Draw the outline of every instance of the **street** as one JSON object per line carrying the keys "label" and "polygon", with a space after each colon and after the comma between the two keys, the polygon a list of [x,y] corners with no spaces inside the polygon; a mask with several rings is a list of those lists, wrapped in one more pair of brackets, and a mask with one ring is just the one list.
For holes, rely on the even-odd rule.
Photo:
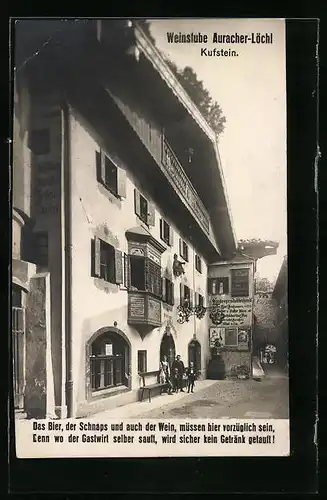
{"label": "street", "polygon": [[288,378],[280,374],[273,372],[260,381],[250,380],[227,380],[217,381],[208,387],[199,389],[195,388],[195,392],[181,397],[174,401],[174,395],[171,396],[171,402],[160,407],[152,409],[139,415],[143,418],[163,418],[167,419],[176,418],[265,418],[287,419],[289,415]]}

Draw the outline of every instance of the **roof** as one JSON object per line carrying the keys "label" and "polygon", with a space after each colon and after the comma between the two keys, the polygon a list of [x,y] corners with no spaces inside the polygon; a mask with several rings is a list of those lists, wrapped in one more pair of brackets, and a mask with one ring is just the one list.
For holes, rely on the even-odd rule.
{"label": "roof", "polygon": [[[182,110],[184,114],[180,123],[177,118],[178,126],[182,135],[186,134],[190,143],[196,145],[196,149],[199,153],[199,164],[205,168],[208,174],[200,177],[197,165],[186,165],[186,173],[200,197],[209,213],[217,246],[225,257],[233,255],[237,247],[237,242],[215,133],[171,70],[158,50],[153,44],[136,21],[127,23],[127,20],[95,20],[89,19],[79,23],[68,20],[67,22],[57,21],[52,24],[26,21],[20,22],[25,33],[25,40],[20,45],[26,47],[25,41],[28,37],[33,42],[29,51],[23,50],[20,60],[24,63],[39,59],[31,56],[39,53],[34,51],[35,47],[41,47],[40,52],[45,53],[51,46],[54,51],[60,51],[60,59],[66,57],[69,65],[69,54],[75,54],[79,60],[81,51],[83,57],[91,56],[95,59],[93,49],[99,50],[100,44],[99,33],[103,33],[103,52],[107,53],[109,58],[109,52],[114,53],[123,60],[128,52],[127,47],[134,45],[137,50],[134,55],[137,59],[137,51],[142,55],[140,64],[135,64],[141,68],[137,77],[144,78],[152,75],[154,89],[159,107],[163,113],[167,106],[177,114]],[[101,54],[97,59],[98,65],[107,64]],[[146,86],[143,81],[144,92],[150,92],[152,84]],[[175,142],[179,143],[179,137],[175,134]],[[37,30],[41,24],[42,29],[39,34]]]}
{"label": "roof", "polygon": [[238,244],[238,248],[241,253],[245,256],[245,255],[252,259],[257,260],[267,256],[276,255],[279,244],[278,242],[271,240],[266,240],[251,238],[253,239],[243,239],[239,240]]}

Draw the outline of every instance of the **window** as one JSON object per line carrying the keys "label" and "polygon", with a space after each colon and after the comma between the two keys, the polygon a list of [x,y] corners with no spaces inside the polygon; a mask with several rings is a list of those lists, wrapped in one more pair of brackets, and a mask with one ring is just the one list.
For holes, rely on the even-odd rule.
{"label": "window", "polygon": [[100,240],[100,277],[106,281],[113,283],[115,282],[115,275],[114,248],[110,245]]}
{"label": "window", "polygon": [[162,278],[162,297],[163,301],[169,305],[174,305],[174,283],[167,278]]}
{"label": "window", "polygon": [[134,191],[134,196],[135,212],[138,217],[146,224],[150,226],[155,226],[155,212],[154,205],[148,201],[145,197],[141,195],[136,188]]}
{"label": "window", "polygon": [[232,269],[231,272],[232,276],[231,287],[231,297],[249,297],[249,269]]}
{"label": "window", "polygon": [[129,256],[129,264],[128,266],[130,274],[129,285],[131,289],[150,292],[156,296],[161,298],[161,267],[150,259],[140,256]]}
{"label": "window", "polygon": [[195,305],[199,307],[204,307],[204,299],[203,295],[199,294],[201,293],[195,292]]}
{"label": "window", "polygon": [[126,174],[124,170],[117,167],[109,157],[102,151],[96,151],[96,161],[97,179],[107,190],[111,192],[116,196],[122,197],[126,197]]}
{"label": "window", "polygon": [[45,155],[50,153],[50,130],[47,128],[43,129],[31,130],[30,144],[30,148],[33,154],[38,155]]}
{"label": "window", "polygon": [[91,347],[90,367],[91,373],[91,387],[92,391],[97,391],[117,386],[126,385],[128,384],[126,371],[127,363],[127,355],[128,349],[124,340],[117,335],[104,334],[102,335],[94,341]]}
{"label": "window", "polygon": [[145,350],[138,350],[138,373],[145,373],[147,370],[147,351]]}
{"label": "window", "polygon": [[12,289],[12,307],[21,307],[22,303],[21,295],[22,293],[20,288],[16,286],[13,286]]}
{"label": "window", "polygon": [[192,306],[192,294],[190,289],[188,286],[181,283],[180,286],[180,305],[184,305],[186,300],[188,302],[189,306]]}
{"label": "window", "polygon": [[238,345],[238,332],[237,328],[226,328],[225,330],[225,334],[224,345],[227,346],[233,347]]}
{"label": "window", "polygon": [[48,265],[48,234],[47,232],[43,232],[41,233],[35,233],[36,245],[36,264],[42,267],[47,267]]}
{"label": "window", "polygon": [[195,255],[195,266],[196,270],[200,273],[202,273],[202,263],[201,258],[197,255]]}
{"label": "window", "polygon": [[208,281],[208,293],[213,295],[228,294],[229,292],[229,279],[228,277],[224,277],[222,278],[209,278]]}
{"label": "window", "polygon": [[173,232],[171,228],[167,222],[163,219],[160,219],[160,236],[163,241],[170,246],[174,245],[173,244]]}
{"label": "window", "polygon": [[92,257],[92,276],[100,278],[108,282],[116,284],[123,284],[123,275],[122,252],[97,237],[92,241],[91,251]]}
{"label": "window", "polygon": [[180,256],[186,261],[188,261],[188,247],[184,240],[183,242],[183,240],[180,239]]}

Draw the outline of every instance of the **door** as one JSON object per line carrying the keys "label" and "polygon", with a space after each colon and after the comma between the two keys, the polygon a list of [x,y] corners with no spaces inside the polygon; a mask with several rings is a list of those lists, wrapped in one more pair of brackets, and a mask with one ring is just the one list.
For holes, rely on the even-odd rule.
{"label": "door", "polygon": [[162,339],[160,349],[160,360],[162,360],[163,356],[167,356],[170,367],[171,367],[173,362],[175,359],[175,344],[172,335],[169,335],[165,334]]}
{"label": "door", "polygon": [[193,362],[196,370],[197,372],[201,371],[201,346],[199,342],[194,340],[189,343],[188,350],[188,363]]}

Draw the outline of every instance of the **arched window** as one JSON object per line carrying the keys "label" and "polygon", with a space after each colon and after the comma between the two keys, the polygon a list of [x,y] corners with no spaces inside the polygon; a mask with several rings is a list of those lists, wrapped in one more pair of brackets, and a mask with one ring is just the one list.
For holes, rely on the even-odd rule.
{"label": "arched window", "polygon": [[128,386],[129,378],[128,372],[129,370],[129,347],[125,339],[117,333],[111,332],[105,332],[97,337],[90,346],[90,372],[91,392],[122,386]]}

